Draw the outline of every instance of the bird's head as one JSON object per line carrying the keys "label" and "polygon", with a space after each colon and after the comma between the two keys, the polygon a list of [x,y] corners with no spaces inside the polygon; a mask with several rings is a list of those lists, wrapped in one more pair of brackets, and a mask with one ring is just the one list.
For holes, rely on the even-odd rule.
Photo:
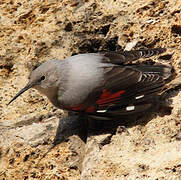
{"label": "bird's head", "polygon": [[44,94],[47,95],[47,91],[51,88],[54,87],[57,80],[57,76],[55,75],[57,71],[57,61],[59,60],[50,60],[52,61],[48,61],[42,64],[38,67],[32,71],[29,77],[29,81],[26,86],[17,93],[11,100],[8,104],[8,105],[12,102],[22,94],[26,91],[31,88],[37,89],[38,90]]}

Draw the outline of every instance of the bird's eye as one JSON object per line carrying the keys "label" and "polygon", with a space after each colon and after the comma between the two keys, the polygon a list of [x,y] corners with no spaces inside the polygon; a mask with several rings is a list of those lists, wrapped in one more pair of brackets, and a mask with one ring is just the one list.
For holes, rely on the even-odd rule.
{"label": "bird's eye", "polygon": [[41,81],[45,80],[45,76],[41,76]]}

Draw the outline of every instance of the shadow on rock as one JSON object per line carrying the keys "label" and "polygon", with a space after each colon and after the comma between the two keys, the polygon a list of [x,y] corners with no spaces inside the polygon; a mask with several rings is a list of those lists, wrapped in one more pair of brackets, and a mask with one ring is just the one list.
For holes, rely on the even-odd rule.
{"label": "shadow on rock", "polygon": [[74,114],[76,115],[68,115],[68,116],[61,119],[60,119],[58,127],[56,133],[53,143],[55,145],[56,145],[63,142],[67,141],[68,138],[74,135],[80,136],[79,137],[85,144],[87,137],[87,117],[83,115],[78,115]]}
{"label": "shadow on rock", "polygon": [[137,125],[145,125],[150,121],[156,116],[158,115],[162,117],[162,116],[171,114],[172,107],[165,106],[163,105],[159,110],[155,111],[154,110],[150,112],[135,114],[137,115],[122,116],[118,118],[108,121],[99,120],[91,119],[88,120],[88,126],[89,136],[94,135],[105,134],[107,133],[116,134],[117,131],[121,126],[123,131],[124,131],[128,128],[130,128]]}
{"label": "shadow on rock", "polygon": [[85,143],[86,143],[88,134],[89,135],[96,135],[110,133],[114,134],[117,130],[117,128],[121,126],[122,127],[129,128],[138,125],[145,125],[151,120],[152,120],[155,115],[163,116],[171,113],[171,107],[165,106],[164,104],[158,109],[155,104],[155,108],[154,110],[153,108],[151,112],[144,113],[140,113],[135,115],[130,115],[122,116],[118,118],[110,120],[99,120],[88,117],[86,115],[82,114],[83,115],[70,114],[66,117],[60,120],[59,123],[55,137],[53,143],[54,146],[63,142],[68,141],[71,136],[77,136]]}

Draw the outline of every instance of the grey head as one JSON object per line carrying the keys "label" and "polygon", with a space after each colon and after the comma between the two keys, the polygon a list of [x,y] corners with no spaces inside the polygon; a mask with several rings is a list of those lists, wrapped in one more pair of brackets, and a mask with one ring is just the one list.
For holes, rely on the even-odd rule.
{"label": "grey head", "polygon": [[53,98],[55,98],[57,85],[59,84],[59,82],[61,74],[61,64],[62,64],[60,60],[57,60],[53,59],[42,64],[30,73],[29,81],[26,86],[17,93],[11,100],[8,104],[8,105],[12,102],[22,94],[26,91],[31,88],[35,88],[36,89],[45,95],[51,100],[53,101],[52,97]]}

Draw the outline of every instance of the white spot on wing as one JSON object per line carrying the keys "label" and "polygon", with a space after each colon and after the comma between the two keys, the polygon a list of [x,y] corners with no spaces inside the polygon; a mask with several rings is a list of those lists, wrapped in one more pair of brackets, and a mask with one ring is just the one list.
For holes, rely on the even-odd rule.
{"label": "white spot on wing", "polygon": [[108,110],[97,110],[97,112],[103,113],[107,111]]}
{"label": "white spot on wing", "polygon": [[145,74],[140,75],[140,76],[138,80],[139,83],[142,79],[142,76]]}
{"label": "white spot on wing", "polygon": [[126,109],[127,111],[131,111],[135,109],[135,106],[127,106]]}
{"label": "white spot on wing", "polygon": [[135,99],[140,99],[144,97],[144,95],[140,95],[140,96],[135,97]]}

